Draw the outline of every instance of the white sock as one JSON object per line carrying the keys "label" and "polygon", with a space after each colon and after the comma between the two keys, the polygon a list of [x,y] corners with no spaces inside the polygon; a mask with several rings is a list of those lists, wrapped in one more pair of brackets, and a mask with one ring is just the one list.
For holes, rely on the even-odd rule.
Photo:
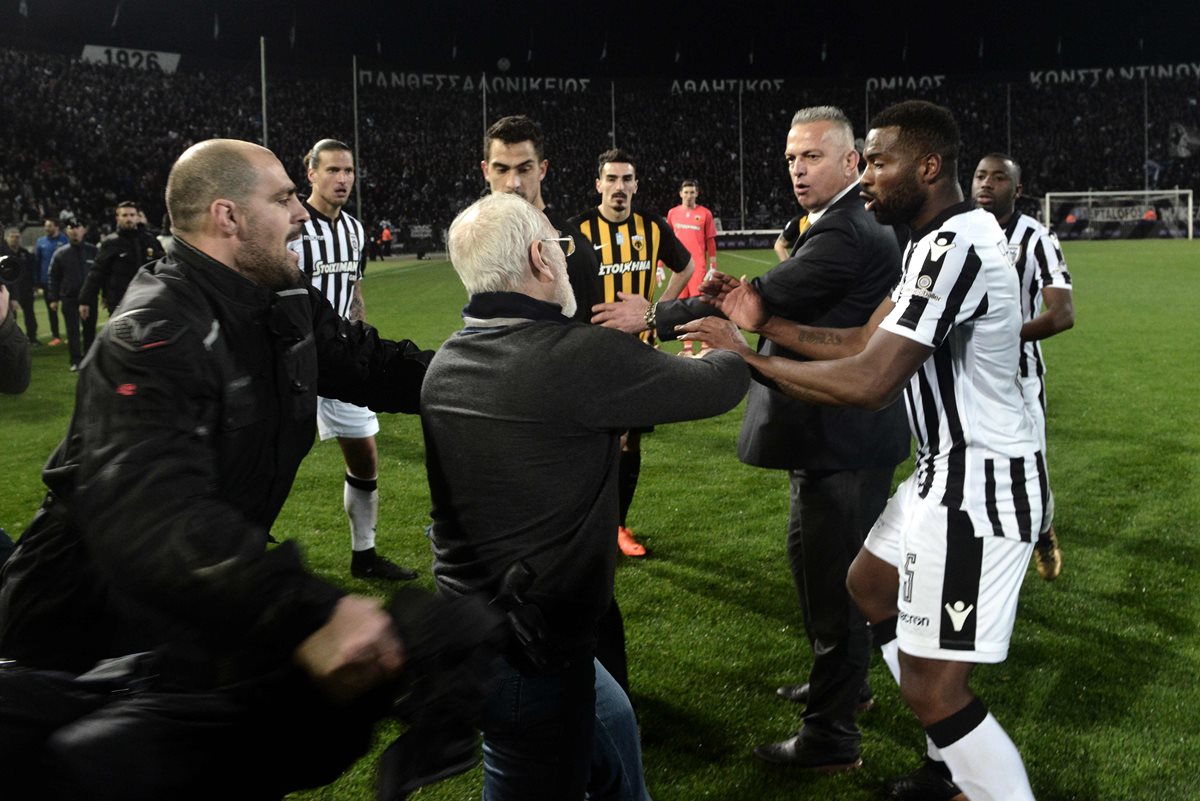
{"label": "white sock", "polygon": [[375,547],[375,536],[378,517],[378,503],[377,478],[362,479],[346,473],[344,485],[344,507],[349,519],[353,551],[362,551]]}
{"label": "white sock", "polygon": [[[931,735],[942,743],[937,747],[950,769],[954,781],[971,801],[1035,801],[1023,762],[1017,749],[999,723],[977,699],[967,707],[943,721],[933,725]],[[959,729],[970,727],[965,733],[957,734]],[[977,718],[983,712],[982,721]]]}

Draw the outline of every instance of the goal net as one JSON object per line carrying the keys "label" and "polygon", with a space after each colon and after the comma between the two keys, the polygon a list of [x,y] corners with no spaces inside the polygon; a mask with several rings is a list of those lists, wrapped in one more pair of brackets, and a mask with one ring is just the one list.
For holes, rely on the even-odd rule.
{"label": "goal net", "polygon": [[1059,192],[1046,193],[1042,203],[1042,221],[1061,239],[1193,238],[1194,207],[1192,189],[1169,189],[1137,191]]}

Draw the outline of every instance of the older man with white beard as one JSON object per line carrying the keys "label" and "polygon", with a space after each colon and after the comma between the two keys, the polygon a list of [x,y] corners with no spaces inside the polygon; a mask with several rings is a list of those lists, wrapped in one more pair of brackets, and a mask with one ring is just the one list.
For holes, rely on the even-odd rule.
{"label": "older man with white beard", "polygon": [[[611,601],[616,554],[611,537],[618,516],[617,473],[621,433],[629,428],[708,417],[733,409],[748,389],[749,373],[730,353],[716,352],[706,359],[681,360],[659,352],[618,331],[570,321],[575,303],[567,275],[565,254],[575,243],[559,234],[539,210],[516,195],[492,193],[462,212],[449,229],[449,256],[469,295],[462,329],[445,343],[430,364],[421,400],[433,511],[434,576],[441,590],[451,595],[480,594],[508,611],[513,637],[484,724],[485,799],[645,799],[632,707],[621,688],[594,659],[595,625]],[[634,732],[631,738],[595,728],[594,721],[602,717]],[[635,754],[613,752],[628,743]]]}

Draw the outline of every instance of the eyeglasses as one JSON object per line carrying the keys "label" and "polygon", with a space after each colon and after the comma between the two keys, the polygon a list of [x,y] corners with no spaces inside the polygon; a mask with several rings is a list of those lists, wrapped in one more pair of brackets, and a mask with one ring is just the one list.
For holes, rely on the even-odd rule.
{"label": "eyeglasses", "polygon": [[548,238],[543,238],[538,241],[545,242],[557,242],[563,250],[566,256],[571,256],[575,250],[575,245],[573,236],[564,236],[566,237]]}

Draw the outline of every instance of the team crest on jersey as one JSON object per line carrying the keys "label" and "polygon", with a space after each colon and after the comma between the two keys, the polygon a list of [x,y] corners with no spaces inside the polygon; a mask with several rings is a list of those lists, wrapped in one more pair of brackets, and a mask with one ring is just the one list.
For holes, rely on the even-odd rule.
{"label": "team crest on jersey", "polygon": [[354,231],[348,231],[349,238],[352,249],[357,250],[359,249],[359,243],[356,235]]}
{"label": "team crest on jersey", "polygon": [[934,284],[933,278],[927,274],[918,275],[913,292],[914,296],[934,301],[940,301],[940,296],[931,291]]}
{"label": "team crest on jersey", "polygon": [[1014,244],[1010,243],[1006,240],[1000,240],[997,244],[998,249],[1003,257],[1005,257],[1010,265],[1015,266],[1019,260],[1021,248],[1019,244]]}
{"label": "team crest on jersey", "polygon": [[636,250],[640,252],[645,248],[645,240],[643,235],[633,235],[631,238],[632,247]]}

